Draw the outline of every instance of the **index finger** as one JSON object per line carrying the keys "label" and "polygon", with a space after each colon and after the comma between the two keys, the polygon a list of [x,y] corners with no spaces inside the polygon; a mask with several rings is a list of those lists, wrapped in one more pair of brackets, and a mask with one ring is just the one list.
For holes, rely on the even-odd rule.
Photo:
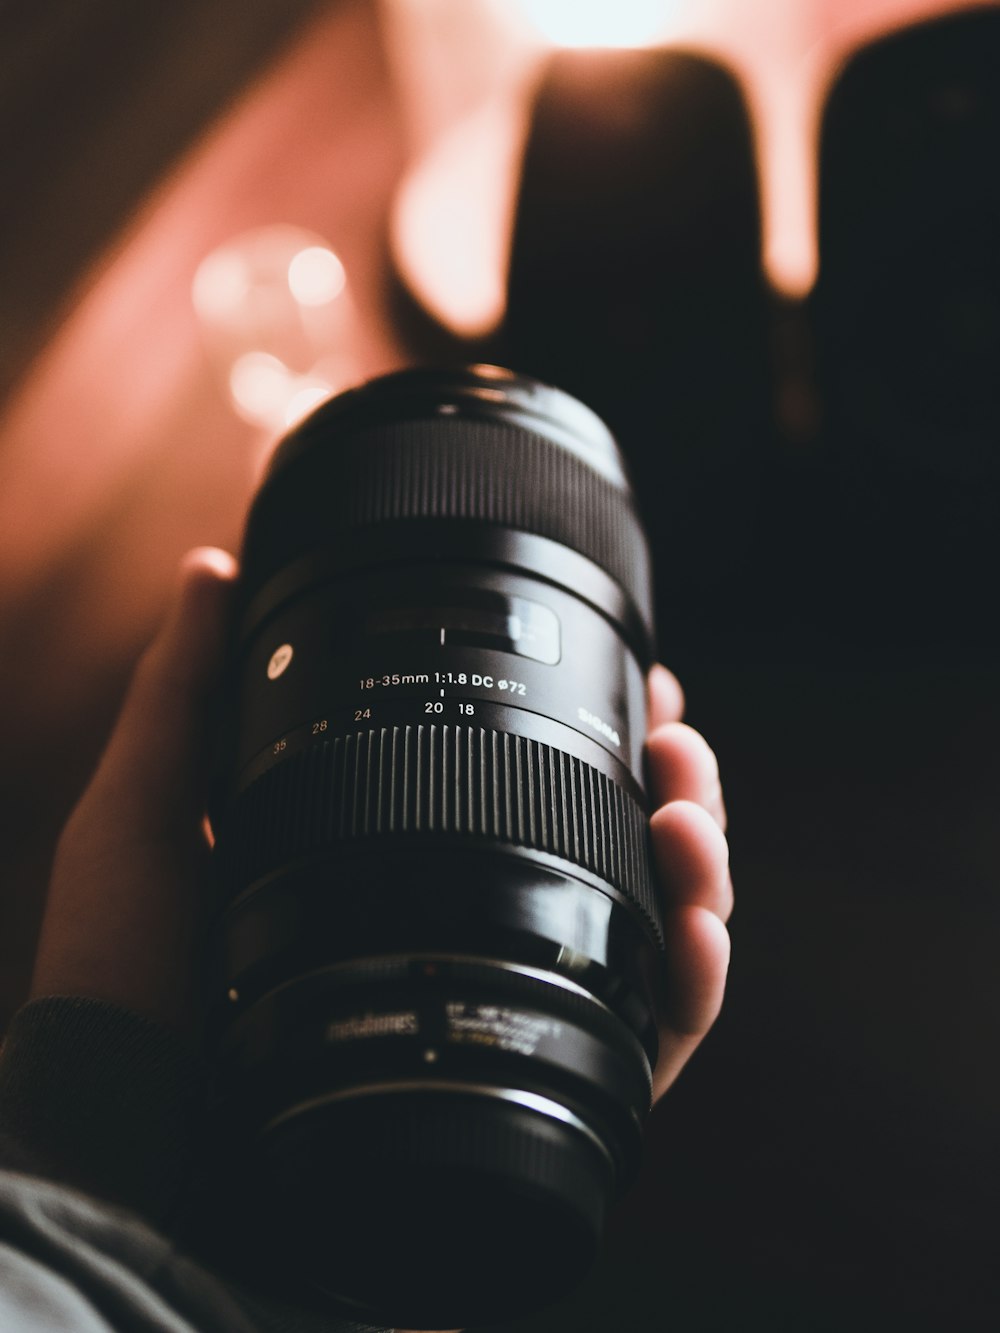
{"label": "index finger", "polygon": [[666,667],[655,663],[648,673],[647,684],[650,731],[663,724],[680,720],[684,714],[685,702],[683,690],[677,678]]}

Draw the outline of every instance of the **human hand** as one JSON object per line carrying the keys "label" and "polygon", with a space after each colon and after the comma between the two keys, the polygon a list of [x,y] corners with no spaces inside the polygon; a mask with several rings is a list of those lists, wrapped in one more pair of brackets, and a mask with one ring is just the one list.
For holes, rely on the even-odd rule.
{"label": "human hand", "polygon": [[[116,726],[96,772],[60,838],[31,989],[32,995],[73,994],[110,1000],[183,1032],[196,1026],[196,971],[208,852],[204,815],[210,735],[208,700],[221,667],[229,594],[237,564],[226,552],[203,547],[185,557],[177,591],[160,630],[139,663]],[[654,1082],[655,1098],[661,1096],[709,1029],[721,1004],[728,958],[726,922],[732,907],[724,811],[715,756],[701,737],[682,722],[684,696],[676,679],[663,667],[654,667],[649,678],[650,727],[647,756],[653,813],[651,823],[653,852],[667,911],[668,951],[672,987]]]}
{"label": "human hand", "polygon": [[[210,748],[210,696],[221,669],[230,589],[236,574],[235,560],[221,550],[201,549],[186,556],[179,585],[160,631],[139,662],[116,726],[97,769],[60,838],[32,984],[32,996],[75,995],[108,1000],[193,1038],[199,1029],[197,969],[203,928],[208,847],[204,815]],[[647,751],[651,796],[655,809],[651,822],[653,851],[666,909],[668,961],[672,988],[661,1034],[661,1055],[654,1077],[654,1097],[661,1097],[712,1024],[720,1006],[728,958],[728,937],[724,924],[732,905],[722,803],[715,757],[698,734],[680,722],[684,697],[673,675],[657,666],[649,676],[650,722]]]}
{"label": "human hand", "polygon": [[158,633],[139,661],[114,730],[95,773],[59,839],[31,986],[31,998],[53,995],[85,996],[114,1002],[191,1038],[198,1028],[197,984],[209,848],[204,819],[211,742],[210,697],[222,664],[229,595],[238,567],[230,555],[214,548],[198,548],[184,558],[177,588]]}
{"label": "human hand", "polygon": [[[139,663],[114,731],[93,778],[60,837],[31,989],[32,995],[81,995],[113,1001],[176,1030],[192,1032],[196,1025],[196,969],[203,914],[208,847],[204,819],[210,739],[209,698],[221,668],[230,589],[236,574],[236,562],[224,551],[202,547],[185,557],[177,590],[159,632]],[[716,758],[699,735],[680,721],[685,701],[678,682],[664,667],[654,667],[649,679],[650,725],[647,753],[652,803],[652,845],[667,911],[668,951],[672,988],[653,1088],[660,1097],[710,1027],[720,1007],[728,957],[728,936],[724,925],[733,904]]]}
{"label": "human hand", "polygon": [[654,1102],[662,1096],[711,1027],[721,1007],[729,959],[729,937],[725,924],[733,908],[733,891],[725,833],[726,817],[716,757],[700,734],[682,722],[684,695],[675,677],[662,666],[654,666],[648,680],[650,726],[646,746],[647,768],[653,812],[651,819],[652,848],[665,914],[669,1000],[660,1031],[660,1054],[653,1080]]}

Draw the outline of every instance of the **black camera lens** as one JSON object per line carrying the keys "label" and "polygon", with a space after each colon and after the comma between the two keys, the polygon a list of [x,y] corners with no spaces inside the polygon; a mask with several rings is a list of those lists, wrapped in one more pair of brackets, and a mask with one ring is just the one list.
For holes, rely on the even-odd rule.
{"label": "black camera lens", "polygon": [[251,1229],[313,1284],[358,1314],[433,1329],[513,1316],[557,1296],[585,1275],[597,1252],[607,1208],[636,1172],[657,1052],[657,1014],[664,977],[662,922],[650,871],[642,769],[646,676],[653,644],[649,556],[618,447],[600,420],[569,395],[494,367],[394,373],[326,403],[281,444],[251,511],[246,532],[227,763],[213,807],[220,902],[213,958],[221,1113],[260,1216]]}

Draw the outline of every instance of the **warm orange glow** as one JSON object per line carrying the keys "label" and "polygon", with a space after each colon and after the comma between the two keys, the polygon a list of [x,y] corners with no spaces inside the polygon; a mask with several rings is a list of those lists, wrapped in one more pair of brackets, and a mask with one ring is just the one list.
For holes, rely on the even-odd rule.
{"label": "warm orange glow", "polygon": [[[256,349],[276,356],[309,382],[314,360],[324,361],[316,377],[337,386],[399,366],[402,356],[384,309],[383,284],[373,244],[402,162],[400,125],[380,65],[376,14],[366,5],[330,7],[230,109],[149,198],[74,293],[59,329],[5,406],[0,432],[0,606],[30,598],[54,569],[71,559],[86,567],[104,596],[79,603],[79,624],[63,615],[59,634],[76,645],[78,673],[61,681],[67,709],[87,678],[82,659],[88,651],[105,653],[116,634],[130,653],[172,578],[175,558],[189,545],[236,543],[261,452],[284,425],[249,426],[231,408],[229,372],[238,356]],[[206,316],[220,329],[247,294],[243,263],[225,260],[194,284],[202,261],[236,238],[285,219],[294,219],[299,237],[280,276],[285,299],[309,336],[339,319],[335,339],[319,338],[323,352],[287,362],[280,348],[251,342],[219,347],[205,331]],[[299,250],[330,240],[349,274],[349,289],[322,307],[301,306],[289,293],[287,265]],[[108,528],[101,516],[126,502],[142,516],[107,549],[106,568],[96,571],[106,549],[90,535]]]}
{"label": "warm orange glow", "polygon": [[415,295],[443,322],[465,337],[478,337],[493,330],[505,308],[508,254],[521,155],[528,126],[527,100],[518,93],[498,97],[443,135],[405,179],[395,199],[391,223],[393,246],[399,268]]}
{"label": "warm orange glow", "polygon": [[226,381],[232,405],[242,419],[275,435],[296,422],[314,405],[357,376],[352,349],[356,326],[344,266],[336,254],[316,235],[288,225],[275,225],[238,235],[208,255],[199,266],[192,284],[192,300],[200,319],[208,356]]}
{"label": "warm orange glow", "polygon": [[[860,47],[902,26],[937,15],[994,5],[995,0],[841,0],[828,4],[790,0],[666,0],[632,5],[563,0],[521,0],[503,11],[526,18],[552,42],[562,45],[648,45],[659,39],[720,61],[734,73],[742,88],[752,122],[760,184],[763,268],[775,289],[791,299],[803,298],[813,287],[820,267],[817,242],[817,153],[822,112],[827,94],[843,63]],[[393,241],[398,264],[417,296],[435,316],[461,335],[484,335],[500,323],[504,313],[510,233],[527,122],[526,97],[539,52],[524,47],[521,79],[508,78],[505,90],[492,89],[487,102],[450,127],[417,162],[404,183],[394,212]]]}

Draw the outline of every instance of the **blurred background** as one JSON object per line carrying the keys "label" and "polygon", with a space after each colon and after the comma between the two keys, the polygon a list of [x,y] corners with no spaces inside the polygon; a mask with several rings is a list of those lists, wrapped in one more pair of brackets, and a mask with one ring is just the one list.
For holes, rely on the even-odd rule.
{"label": "blurred background", "polygon": [[729,1000],[717,1028],[651,1120],[645,1175],[615,1215],[600,1271],[565,1305],[503,1329],[538,1332],[999,1328],[997,1261],[1000,793],[996,639],[1000,410],[1000,7],[922,0],[382,0],[176,0],[170,5],[50,0],[0,10],[0,677],[4,723],[0,800],[6,862],[0,914],[0,1022],[24,996],[54,839],[105,738],[131,666],[155,625],[181,552],[200,542],[236,548],[248,499],[275,438],[314,403],[361,378],[409,363],[496,359],[575,391],[609,419],[630,458],[655,550],[661,654],[687,687],[690,719],[719,751],[727,791],[738,902]]}

